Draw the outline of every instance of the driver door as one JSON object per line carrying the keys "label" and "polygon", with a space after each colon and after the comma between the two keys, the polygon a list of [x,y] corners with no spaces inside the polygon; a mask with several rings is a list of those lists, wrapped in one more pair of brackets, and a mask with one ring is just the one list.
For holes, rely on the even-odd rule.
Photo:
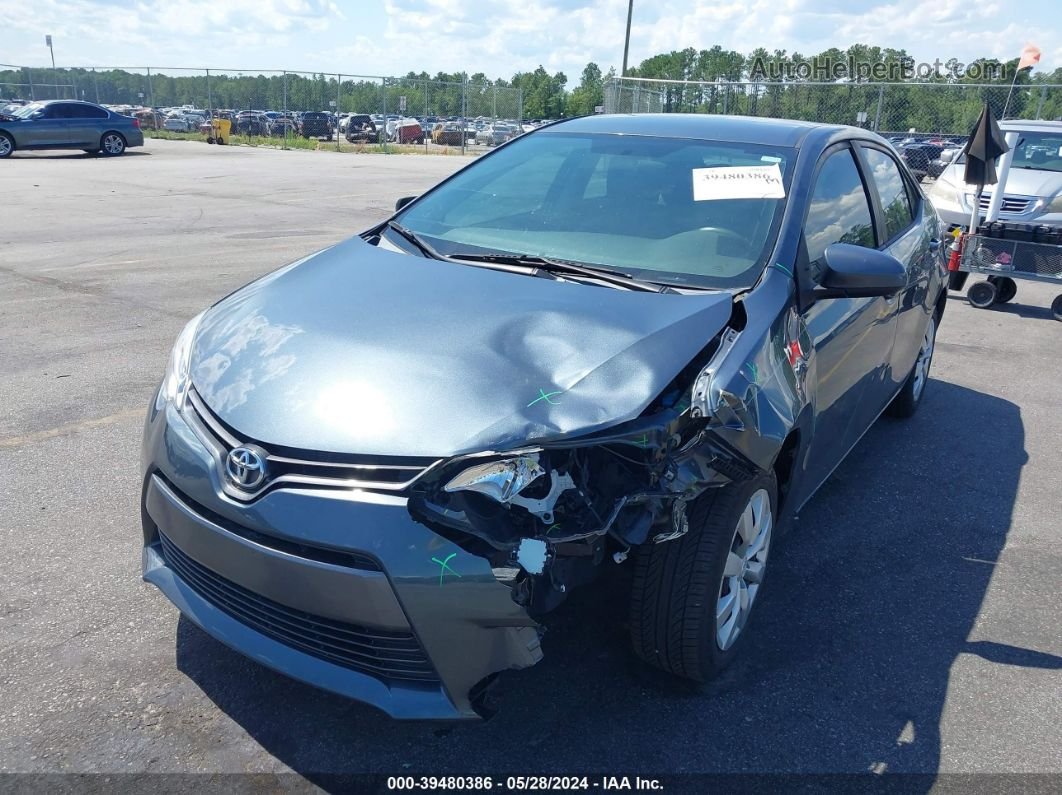
{"label": "driver door", "polygon": [[54,146],[63,144],[65,121],[63,117],[63,103],[54,102],[48,104],[20,124],[20,146],[33,147]]}

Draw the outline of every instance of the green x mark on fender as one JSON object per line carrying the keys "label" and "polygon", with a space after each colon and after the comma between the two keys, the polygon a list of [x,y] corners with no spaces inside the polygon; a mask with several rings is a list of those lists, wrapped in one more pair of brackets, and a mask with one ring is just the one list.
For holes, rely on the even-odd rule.
{"label": "green x mark on fender", "polygon": [[440,566],[439,585],[442,587],[444,575],[448,572],[459,578],[462,576],[449,566],[449,561],[455,557],[457,553],[453,552],[443,560],[440,560],[435,557],[430,558],[432,561]]}
{"label": "green x mark on fender", "polygon": [[539,391],[539,396],[528,404],[526,408],[529,408],[540,401],[544,400],[551,405],[557,405],[558,401],[551,400],[552,397],[563,393],[561,390],[546,393],[541,387]]}

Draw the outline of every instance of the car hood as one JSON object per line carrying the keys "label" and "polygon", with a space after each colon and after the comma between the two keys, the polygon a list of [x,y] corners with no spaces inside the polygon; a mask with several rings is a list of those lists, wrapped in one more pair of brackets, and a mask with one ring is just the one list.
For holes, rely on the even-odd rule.
{"label": "car hood", "polygon": [[259,279],[220,302],[204,315],[193,344],[191,369],[194,387],[210,408],[238,434],[267,445],[344,453],[390,456],[443,456],[513,447],[593,431],[637,417],[695,355],[723,328],[731,314],[731,295],[724,292],[687,295],[638,292],[538,278],[390,252],[354,238]]}
{"label": "car hood", "polygon": [[[1008,195],[1033,196],[1050,198],[1062,191],[1062,173],[1043,170],[1011,167],[1004,192]],[[963,185],[964,164],[954,164],[948,167],[948,178],[959,185]],[[964,189],[964,193],[971,194],[976,190],[975,186],[967,185]],[[983,192],[987,195],[991,195],[996,185],[988,185]]]}
{"label": "car hood", "polygon": [[[1051,197],[1062,190],[1062,173],[1043,170],[1012,167],[1009,172],[1005,190],[1005,194],[1014,194],[1030,196]],[[995,186],[986,186],[986,193],[990,193]]]}

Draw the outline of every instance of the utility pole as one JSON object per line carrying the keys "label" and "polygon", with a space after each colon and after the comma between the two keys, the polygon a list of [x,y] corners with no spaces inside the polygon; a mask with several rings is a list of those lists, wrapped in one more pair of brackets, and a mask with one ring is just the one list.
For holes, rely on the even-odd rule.
{"label": "utility pole", "polygon": [[627,75],[630,38],[633,9],[633,0],[629,0],[628,5],[628,10],[622,67],[621,74],[621,78]]}
{"label": "utility pole", "polygon": [[55,83],[54,87],[55,93],[55,99],[59,98],[58,92],[59,88],[58,81],[58,77],[56,68],[52,38],[51,34],[46,34],[46,45],[49,49],[50,53],[53,72],[53,79]]}

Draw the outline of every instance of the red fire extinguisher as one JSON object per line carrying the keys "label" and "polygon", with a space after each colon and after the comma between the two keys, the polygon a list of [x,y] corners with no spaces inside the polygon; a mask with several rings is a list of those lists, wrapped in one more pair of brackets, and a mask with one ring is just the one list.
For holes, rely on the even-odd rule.
{"label": "red fire extinguisher", "polygon": [[953,290],[961,290],[964,286],[969,273],[958,270],[960,266],[963,243],[964,239],[961,230],[957,228],[953,233],[953,239],[949,249],[948,269],[949,273],[949,288]]}

